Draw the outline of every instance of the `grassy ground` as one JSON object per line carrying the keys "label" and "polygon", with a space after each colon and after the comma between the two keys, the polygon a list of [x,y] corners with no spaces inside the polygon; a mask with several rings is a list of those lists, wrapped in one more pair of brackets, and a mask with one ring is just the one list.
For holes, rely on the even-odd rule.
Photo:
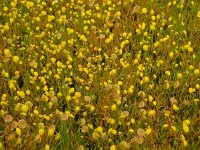
{"label": "grassy ground", "polygon": [[200,106],[199,102],[200,96],[200,1],[180,0],[175,1],[167,0],[95,0],[60,0],[56,1],[38,0],[31,1],[23,0],[0,0],[0,137],[0,150],[37,150],[41,149],[50,150],[124,150],[128,149],[135,150],[139,149],[150,150],[170,149],[179,150],[198,150],[200,146]]}

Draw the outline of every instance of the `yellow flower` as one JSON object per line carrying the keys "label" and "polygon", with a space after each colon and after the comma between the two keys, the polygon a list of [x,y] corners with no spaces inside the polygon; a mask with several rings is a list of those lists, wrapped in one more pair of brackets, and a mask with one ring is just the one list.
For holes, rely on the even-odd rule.
{"label": "yellow flower", "polygon": [[33,111],[35,115],[39,115],[39,111],[37,110],[35,110]]}
{"label": "yellow flower", "polygon": [[156,106],[157,104],[157,102],[155,101],[153,101],[153,105]]}
{"label": "yellow flower", "polygon": [[116,104],[114,104],[111,106],[111,110],[114,111],[115,111],[117,107]]}
{"label": "yellow flower", "polygon": [[145,76],[143,79],[144,83],[148,83],[149,81],[149,77]]}
{"label": "yellow flower", "polygon": [[175,111],[179,110],[178,106],[174,104],[173,103],[173,108]]}
{"label": "yellow flower", "polygon": [[36,21],[39,22],[40,22],[41,18],[40,20],[40,17],[36,17]]}
{"label": "yellow flower", "polygon": [[22,91],[17,91],[17,95],[22,98],[25,98],[25,93]]}
{"label": "yellow flower", "polygon": [[106,44],[110,43],[111,41],[110,37],[109,39],[108,37],[105,41]]}
{"label": "yellow flower", "polygon": [[7,95],[6,94],[3,94],[1,98],[3,102],[4,100],[5,102]]}
{"label": "yellow flower", "polygon": [[16,130],[16,134],[19,136],[21,136],[21,129],[17,127]]}
{"label": "yellow flower", "polygon": [[3,149],[3,145],[1,141],[0,144],[0,149]]}
{"label": "yellow flower", "polygon": [[172,2],[170,2],[166,5],[170,7],[172,4]]}
{"label": "yellow flower", "polygon": [[11,54],[11,53],[9,49],[5,49],[4,52],[4,53],[6,56],[10,56]]}
{"label": "yellow flower", "polygon": [[71,88],[67,91],[70,93],[74,93],[74,88]]}
{"label": "yellow flower", "polygon": [[147,9],[145,8],[143,8],[141,12],[142,14],[146,14],[147,13]]}
{"label": "yellow flower", "polygon": [[75,108],[75,112],[79,112],[80,110],[80,106],[76,106]]}
{"label": "yellow flower", "polygon": [[178,79],[182,78],[182,74],[181,73],[177,73],[177,77]]}
{"label": "yellow flower", "polygon": [[5,25],[4,26],[4,30],[7,31],[10,29],[9,25],[7,24]]}
{"label": "yellow flower", "polygon": [[191,65],[189,67],[190,70],[194,69],[194,67],[195,66]]}
{"label": "yellow flower", "polygon": [[185,140],[185,136],[181,134],[180,137],[183,142]]}
{"label": "yellow flower", "polygon": [[171,126],[172,130],[175,131],[176,131],[176,127],[175,126]]}
{"label": "yellow flower", "polygon": [[148,100],[149,98],[149,102],[152,102],[153,100],[153,98],[150,94]]}
{"label": "yellow flower", "polygon": [[44,16],[48,13],[45,11],[41,11],[41,15]]}
{"label": "yellow flower", "polygon": [[66,101],[70,101],[72,99],[71,96],[67,95],[69,96],[66,96]]}
{"label": "yellow flower", "polygon": [[196,89],[200,89],[200,85],[198,84],[195,85]]}
{"label": "yellow flower", "polygon": [[150,110],[148,113],[148,114],[150,117],[155,116],[155,112],[156,114],[155,110]]}
{"label": "yellow flower", "polygon": [[10,23],[13,23],[15,20],[12,18],[10,18]]}
{"label": "yellow flower", "polygon": [[150,29],[153,30],[155,30],[155,25],[150,25]]}
{"label": "yellow flower", "polygon": [[86,14],[84,11],[81,11],[81,15],[83,18]]}
{"label": "yellow flower", "polygon": [[133,129],[129,129],[130,134],[131,133],[134,133],[134,130]]}
{"label": "yellow flower", "polygon": [[8,85],[10,89],[14,89],[15,91],[16,87],[15,89],[15,84],[13,84],[17,81],[13,80],[10,80],[8,83]]}
{"label": "yellow flower", "polygon": [[87,42],[87,38],[83,35],[81,35],[80,38],[83,42]]}
{"label": "yellow flower", "polygon": [[131,122],[133,125],[135,123],[135,119],[131,119],[130,123]]}
{"label": "yellow flower", "polygon": [[188,143],[185,139],[183,142],[184,147],[187,147]]}
{"label": "yellow flower", "polygon": [[19,145],[22,143],[22,138],[18,137],[16,140],[16,144]]}
{"label": "yellow flower", "polygon": [[174,56],[174,52],[170,52],[169,55],[171,58]]}
{"label": "yellow flower", "polygon": [[26,113],[28,110],[29,109],[27,105],[23,105],[22,104],[21,111]]}
{"label": "yellow flower", "polygon": [[75,96],[76,98],[80,98],[81,97],[81,93],[79,92],[75,92]]}
{"label": "yellow flower", "polygon": [[31,91],[30,90],[26,90],[26,94],[29,95],[31,94]]}
{"label": "yellow flower", "polygon": [[171,75],[170,71],[165,71],[165,73],[168,77],[169,76]]}
{"label": "yellow flower", "polygon": [[195,69],[194,72],[195,75],[198,75],[200,73],[199,69]]}
{"label": "yellow flower", "polygon": [[112,1],[108,0],[107,2],[108,3],[106,4],[110,6],[112,3]]}
{"label": "yellow flower", "polygon": [[5,12],[8,11],[8,7],[4,6],[6,7],[3,7],[3,9]]}
{"label": "yellow flower", "polygon": [[110,148],[110,150],[117,150],[117,149],[116,145],[112,145]]}
{"label": "yellow flower", "polygon": [[140,29],[136,29],[136,32],[139,36],[141,33]]}
{"label": "yellow flower", "polygon": [[187,133],[189,132],[189,128],[187,124],[185,123],[183,123],[183,130],[186,134]]}
{"label": "yellow flower", "polygon": [[115,122],[115,120],[113,119],[109,119],[109,123],[112,124],[116,123]]}
{"label": "yellow flower", "polygon": [[44,129],[39,129],[39,135],[42,136],[44,135]]}
{"label": "yellow flower", "polygon": [[148,46],[147,45],[143,45],[143,49],[144,51],[148,51]]}
{"label": "yellow flower", "polygon": [[197,12],[197,17],[200,18],[200,11]]}
{"label": "yellow flower", "polygon": [[190,120],[187,119],[183,122],[188,125],[190,124]]}
{"label": "yellow flower", "polygon": [[193,48],[191,47],[189,47],[188,50],[188,52],[193,52]]}
{"label": "yellow flower", "polygon": [[95,130],[96,132],[101,133],[103,132],[103,128],[101,127],[97,127]]}
{"label": "yellow flower", "polygon": [[174,0],[172,4],[175,5],[176,5],[176,1]]}
{"label": "yellow flower", "polygon": [[54,135],[54,129],[49,129],[48,132],[48,136],[50,136],[50,137]]}
{"label": "yellow flower", "polygon": [[117,134],[117,131],[114,129],[112,129],[112,134],[115,135]]}
{"label": "yellow flower", "polygon": [[190,87],[188,90],[188,91],[190,94],[194,92],[194,89]]}
{"label": "yellow flower", "polygon": [[166,128],[168,127],[168,124],[165,124],[161,127]]}
{"label": "yellow flower", "polygon": [[57,133],[55,137],[55,140],[59,140],[61,136],[60,133]]}
{"label": "yellow flower", "polygon": [[123,84],[122,81],[118,81],[118,85],[121,86]]}
{"label": "yellow flower", "polygon": [[95,109],[95,107],[94,106],[90,106],[90,110],[92,113]]}
{"label": "yellow flower", "polygon": [[144,34],[142,34],[146,37],[148,34],[148,32],[144,32]]}
{"label": "yellow flower", "polygon": [[45,150],[50,150],[50,147],[47,143],[45,146]]}
{"label": "yellow flower", "polygon": [[152,131],[151,128],[147,128],[149,129],[146,129],[146,135],[149,135],[151,132]]}
{"label": "yellow flower", "polygon": [[19,61],[19,57],[18,56],[14,56],[13,58],[13,62],[17,63]]}

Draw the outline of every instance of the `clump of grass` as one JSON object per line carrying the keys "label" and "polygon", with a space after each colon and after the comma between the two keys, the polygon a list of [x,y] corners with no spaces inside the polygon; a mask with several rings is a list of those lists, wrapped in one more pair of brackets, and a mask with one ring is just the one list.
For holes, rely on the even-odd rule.
{"label": "clump of grass", "polygon": [[199,44],[200,36],[199,32],[200,16],[200,2],[194,1],[169,1],[154,1],[121,0],[115,1],[108,0],[96,1],[74,0],[66,1],[62,0],[54,1],[39,0],[35,1],[2,0],[0,6],[0,42],[1,46],[0,55],[0,141],[0,149],[64,149],[76,149],[80,150],[89,149],[108,149],[112,150],[137,149],[198,149],[200,145],[199,103],[200,77],[200,48]]}

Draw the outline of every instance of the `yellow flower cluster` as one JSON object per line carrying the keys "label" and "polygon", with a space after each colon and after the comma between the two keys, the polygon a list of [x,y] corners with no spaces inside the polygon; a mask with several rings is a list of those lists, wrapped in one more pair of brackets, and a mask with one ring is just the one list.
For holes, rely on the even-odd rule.
{"label": "yellow flower cluster", "polygon": [[182,149],[188,145],[192,149],[197,149],[198,129],[199,123],[198,119],[200,80],[199,41],[200,37],[198,31],[200,20],[199,1],[180,1],[174,0],[158,1],[120,0],[116,1],[108,0],[97,1],[91,0],[54,0],[50,1],[42,0],[3,0],[0,4],[0,106],[1,129],[0,142],[0,149],[62,149],[97,149],[124,150],[142,148],[150,149],[154,147],[161,149],[165,147],[172,149]]}

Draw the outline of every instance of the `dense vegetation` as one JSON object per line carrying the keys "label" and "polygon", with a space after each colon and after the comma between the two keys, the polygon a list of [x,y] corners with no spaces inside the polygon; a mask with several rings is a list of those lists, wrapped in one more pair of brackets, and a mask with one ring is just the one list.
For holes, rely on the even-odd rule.
{"label": "dense vegetation", "polygon": [[82,0],[0,0],[0,150],[81,150],[127,150],[148,149],[152,150],[169,149],[186,149],[197,150],[200,146],[200,19],[200,1],[182,0]]}

